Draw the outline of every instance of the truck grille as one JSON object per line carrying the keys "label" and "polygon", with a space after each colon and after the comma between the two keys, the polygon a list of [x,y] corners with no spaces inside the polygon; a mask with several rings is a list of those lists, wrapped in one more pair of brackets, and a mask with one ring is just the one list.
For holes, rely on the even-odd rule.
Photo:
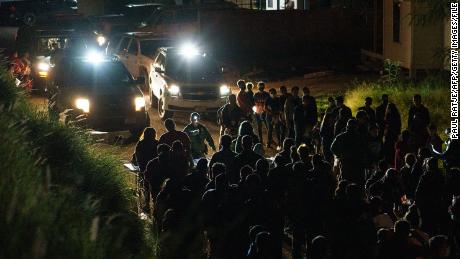
{"label": "truck grille", "polygon": [[190,88],[185,88],[181,89],[182,93],[182,98],[185,100],[214,100],[218,98],[219,97],[217,88],[208,88],[192,87]]}
{"label": "truck grille", "polygon": [[104,96],[99,96],[91,102],[91,106],[90,110],[97,113],[103,113],[107,112],[113,114],[111,115],[118,114],[124,114],[134,110],[134,104],[131,99],[125,96],[123,97],[111,95],[102,95]]}

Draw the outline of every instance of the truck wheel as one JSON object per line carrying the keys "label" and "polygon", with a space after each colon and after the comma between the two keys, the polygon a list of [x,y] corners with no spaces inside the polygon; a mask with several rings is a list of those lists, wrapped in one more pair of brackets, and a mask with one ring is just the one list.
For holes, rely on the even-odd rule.
{"label": "truck wheel", "polygon": [[165,110],[165,105],[163,99],[164,98],[159,98],[158,105],[158,111],[159,117],[163,120],[165,120],[172,117],[173,113],[170,111]]}
{"label": "truck wheel", "polygon": [[22,20],[25,25],[30,25],[28,26],[34,25],[37,19],[37,18],[35,14],[31,12],[26,12],[28,13],[25,13]]}

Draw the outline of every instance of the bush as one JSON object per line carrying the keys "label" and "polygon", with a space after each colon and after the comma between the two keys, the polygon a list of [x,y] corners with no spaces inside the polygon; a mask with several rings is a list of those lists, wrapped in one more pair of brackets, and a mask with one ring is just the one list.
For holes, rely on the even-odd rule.
{"label": "bush", "polygon": [[124,178],[125,173],[117,159],[94,149],[85,133],[76,128],[71,128],[49,119],[47,114],[37,112],[30,109],[22,91],[14,86],[11,79],[0,65],[0,193],[0,258],[151,258],[151,245],[147,244],[146,228],[133,209],[134,202]]}
{"label": "bush", "polygon": [[441,77],[430,76],[418,84],[398,82],[391,86],[387,86],[379,82],[372,83],[368,82],[354,82],[352,88],[345,93],[345,102],[352,110],[355,113],[359,107],[363,106],[366,97],[372,97],[374,101],[374,108],[380,102],[382,94],[388,94],[390,102],[395,103],[401,114],[403,128],[407,128],[408,113],[412,100],[413,94],[420,94],[422,97],[422,101],[429,110],[432,123],[435,123],[440,131],[450,126],[450,97],[449,87],[446,80]]}

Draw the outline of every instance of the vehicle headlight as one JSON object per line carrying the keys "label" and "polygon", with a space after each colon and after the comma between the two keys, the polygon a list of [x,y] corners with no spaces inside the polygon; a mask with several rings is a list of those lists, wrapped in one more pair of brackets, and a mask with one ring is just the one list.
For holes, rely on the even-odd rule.
{"label": "vehicle headlight", "polygon": [[230,94],[230,88],[226,85],[222,85],[220,88],[220,95],[225,96]]}
{"label": "vehicle headlight", "polygon": [[135,100],[135,110],[137,111],[141,111],[142,108],[145,107],[145,99],[142,97],[136,97]]}
{"label": "vehicle headlight", "polygon": [[39,71],[49,71],[50,67],[50,65],[46,63],[42,62],[40,62],[37,67]]}
{"label": "vehicle headlight", "polygon": [[171,85],[168,89],[168,90],[170,94],[170,95],[175,96],[177,96],[179,94],[180,90],[179,86],[172,84],[174,85]]}
{"label": "vehicle headlight", "polygon": [[103,46],[106,42],[106,38],[104,36],[100,35],[99,35],[96,40],[97,40],[99,46]]}
{"label": "vehicle headlight", "polygon": [[76,108],[81,110],[85,113],[89,113],[90,107],[90,103],[88,99],[84,98],[78,98],[77,100],[76,98],[75,104]]}

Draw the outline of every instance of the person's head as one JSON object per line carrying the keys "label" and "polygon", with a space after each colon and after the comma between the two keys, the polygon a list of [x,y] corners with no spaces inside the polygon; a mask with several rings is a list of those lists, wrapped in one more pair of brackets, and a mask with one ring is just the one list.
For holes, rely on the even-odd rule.
{"label": "person's head", "polygon": [[304,107],[309,107],[310,103],[310,98],[308,96],[304,95],[302,98],[302,103]]}
{"label": "person's head", "polygon": [[256,163],[256,171],[260,176],[265,177],[267,176],[270,168],[270,166],[267,160],[265,159],[259,159]]}
{"label": "person's head", "polygon": [[436,124],[431,123],[428,128],[429,128],[429,131],[430,135],[436,135],[437,133],[437,128]]}
{"label": "person's head", "polygon": [[325,236],[319,235],[314,238],[309,249],[309,253],[310,253],[312,259],[325,259],[330,257],[331,255],[331,245],[329,241]]}
{"label": "person's head", "polygon": [[299,87],[295,86],[293,88],[292,86],[291,93],[292,95],[296,97],[299,95]]}
{"label": "person's head", "polygon": [[165,120],[164,125],[168,132],[173,131],[174,131],[176,126],[174,121],[173,120],[168,118],[168,119]]}
{"label": "person's head", "polygon": [[248,121],[246,120],[241,123],[239,127],[238,134],[239,136],[252,135],[253,135],[253,129],[252,124]]}
{"label": "person's head", "polygon": [[272,97],[272,98],[277,96],[277,92],[275,88],[270,88],[269,92],[271,97]]}
{"label": "person's head", "polygon": [[256,236],[255,243],[256,245],[257,255],[262,258],[269,256],[272,250],[272,238],[270,233],[266,231],[265,231],[258,233]]}
{"label": "person's head", "polygon": [[244,80],[241,79],[237,81],[237,85],[240,90],[245,91],[246,89],[246,84]]}
{"label": "person's head", "polygon": [[248,175],[245,180],[246,186],[248,187],[248,191],[253,192],[251,193],[256,193],[260,191],[262,187],[262,182],[261,178],[258,174],[254,173],[252,173]]}
{"label": "person's head", "polygon": [[253,173],[253,169],[248,165],[243,166],[240,170],[240,181],[242,181],[246,179],[248,175],[249,175]]}
{"label": "person's head", "polygon": [[253,151],[257,154],[261,156],[265,156],[264,155],[263,145],[260,143],[255,143],[253,147]]}
{"label": "person's head", "polygon": [[184,152],[184,148],[182,142],[178,140],[177,140],[172,143],[172,151],[175,153],[180,153]]}
{"label": "person's head", "polygon": [[263,91],[265,90],[265,83],[261,81],[257,83],[258,90],[262,92]]}
{"label": "person's head", "polygon": [[377,231],[377,243],[380,245],[385,244],[389,239],[390,241],[391,233],[390,229],[389,229],[382,228]]}
{"label": "person's head", "polygon": [[337,106],[342,106],[344,103],[344,97],[342,96],[338,96],[335,98],[335,102]]}
{"label": "person's head", "polygon": [[297,152],[301,160],[305,160],[309,155],[309,150],[307,145],[306,144],[302,144],[297,148]]}
{"label": "person's head", "polygon": [[438,165],[438,159],[433,157],[430,157],[425,159],[423,165],[424,165],[424,169],[428,172],[437,172],[439,170]]}
{"label": "person's head", "polygon": [[399,114],[399,112],[395,104],[391,103],[389,103],[387,107],[386,114],[389,115],[395,115]]}
{"label": "person's head", "polygon": [[140,140],[155,140],[156,138],[156,130],[152,127],[146,127],[143,132],[141,136],[140,135]]}
{"label": "person's head", "polygon": [[292,138],[285,138],[283,142],[283,150],[286,151],[290,151],[290,148],[295,145],[295,140]]}
{"label": "person's head", "polygon": [[280,92],[282,95],[286,95],[288,92],[286,86],[281,86],[280,88]]}
{"label": "person's head", "polygon": [[165,144],[159,144],[157,147],[157,152],[158,154],[165,153],[165,152],[168,153],[170,152],[171,148],[169,145]]}
{"label": "person's head", "polygon": [[262,232],[267,231],[269,230],[264,226],[260,225],[253,225],[255,226],[251,226],[249,230],[249,234],[250,242],[252,243],[256,241],[256,235]]}
{"label": "person's head", "polygon": [[303,89],[303,94],[306,95],[310,95],[310,89],[306,86],[304,87],[303,87],[302,91]]}
{"label": "person's head", "polygon": [[385,178],[389,180],[393,180],[397,179],[398,175],[398,171],[397,170],[393,168],[389,168],[389,170],[388,168],[385,174]]}
{"label": "person's head", "polygon": [[363,110],[359,110],[356,115],[356,120],[357,120],[359,124],[365,124],[368,120],[368,116],[367,112]]}
{"label": "person's head", "polygon": [[387,104],[389,101],[389,96],[387,94],[383,94],[381,97],[381,99],[382,103]]}
{"label": "person's head", "polygon": [[346,119],[347,118],[351,118],[352,116],[351,111],[348,109],[344,108],[340,108],[339,111],[339,117],[342,118]]}
{"label": "person's head", "polygon": [[419,94],[415,94],[413,97],[413,104],[418,107],[419,106],[420,106],[422,102],[421,95]]}
{"label": "person's head", "polygon": [[252,150],[253,140],[251,136],[249,135],[245,135],[244,137],[243,135],[242,142],[242,147],[243,151],[248,151]]}
{"label": "person's head", "polygon": [[366,97],[365,100],[365,106],[370,107],[372,105],[373,99],[370,97]]}
{"label": "person's head", "polygon": [[199,123],[200,117],[199,113],[195,112],[193,112],[192,114],[191,112],[190,118],[190,122],[191,122],[193,126],[197,126]]}
{"label": "person's head", "polygon": [[349,132],[355,132],[357,130],[358,124],[356,120],[354,119],[349,119],[346,126],[346,131]]}
{"label": "person's head", "polygon": [[395,223],[394,228],[395,235],[401,238],[405,238],[409,237],[410,231],[410,224],[408,221],[404,220],[399,220]]}
{"label": "person's head", "polygon": [[226,168],[225,164],[221,163],[214,163],[212,166],[211,171],[213,178],[221,174],[225,174],[226,172]]}
{"label": "person's head", "polygon": [[254,88],[254,84],[252,82],[248,82],[247,84],[246,82],[246,86],[247,90],[252,92],[253,88]]}
{"label": "person's head", "polygon": [[197,171],[202,172],[207,172],[208,168],[208,162],[206,158],[202,158],[198,160],[196,167]]}
{"label": "person's head", "polygon": [[402,131],[401,134],[401,141],[406,142],[406,143],[409,142],[410,136],[410,131],[406,129]]}
{"label": "person's head", "polygon": [[374,123],[369,126],[369,132],[370,136],[376,138],[374,137],[378,137],[379,133],[379,129],[380,130],[378,125]]}
{"label": "person's head", "polygon": [[335,191],[335,196],[338,197],[344,197],[346,193],[346,188],[350,183],[349,181],[345,180],[340,180]]}
{"label": "person's head", "polygon": [[450,246],[448,237],[444,235],[438,235],[429,239],[429,248],[432,258],[448,258],[450,255]]}
{"label": "person's head", "polygon": [[220,145],[222,149],[230,149],[232,143],[232,139],[231,136],[227,135],[222,135],[220,138]]}
{"label": "person's head", "polygon": [[230,94],[228,97],[228,103],[232,105],[236,105],[237,103],[237,99],[235,94]]}
{"label": "person's head", "polygon": [[411,167],[415,164],[416,160],[416,155],[413,153],[407,153],[405,156],[405,164],[410,167]]}
{"label": "person's head", "polygon": [[278,155],[276,155],[274,159],[274,165],[277,167],[281,167],[285,165],[286,164],[286,160],[285,159],[284,160],[282,156]]}

